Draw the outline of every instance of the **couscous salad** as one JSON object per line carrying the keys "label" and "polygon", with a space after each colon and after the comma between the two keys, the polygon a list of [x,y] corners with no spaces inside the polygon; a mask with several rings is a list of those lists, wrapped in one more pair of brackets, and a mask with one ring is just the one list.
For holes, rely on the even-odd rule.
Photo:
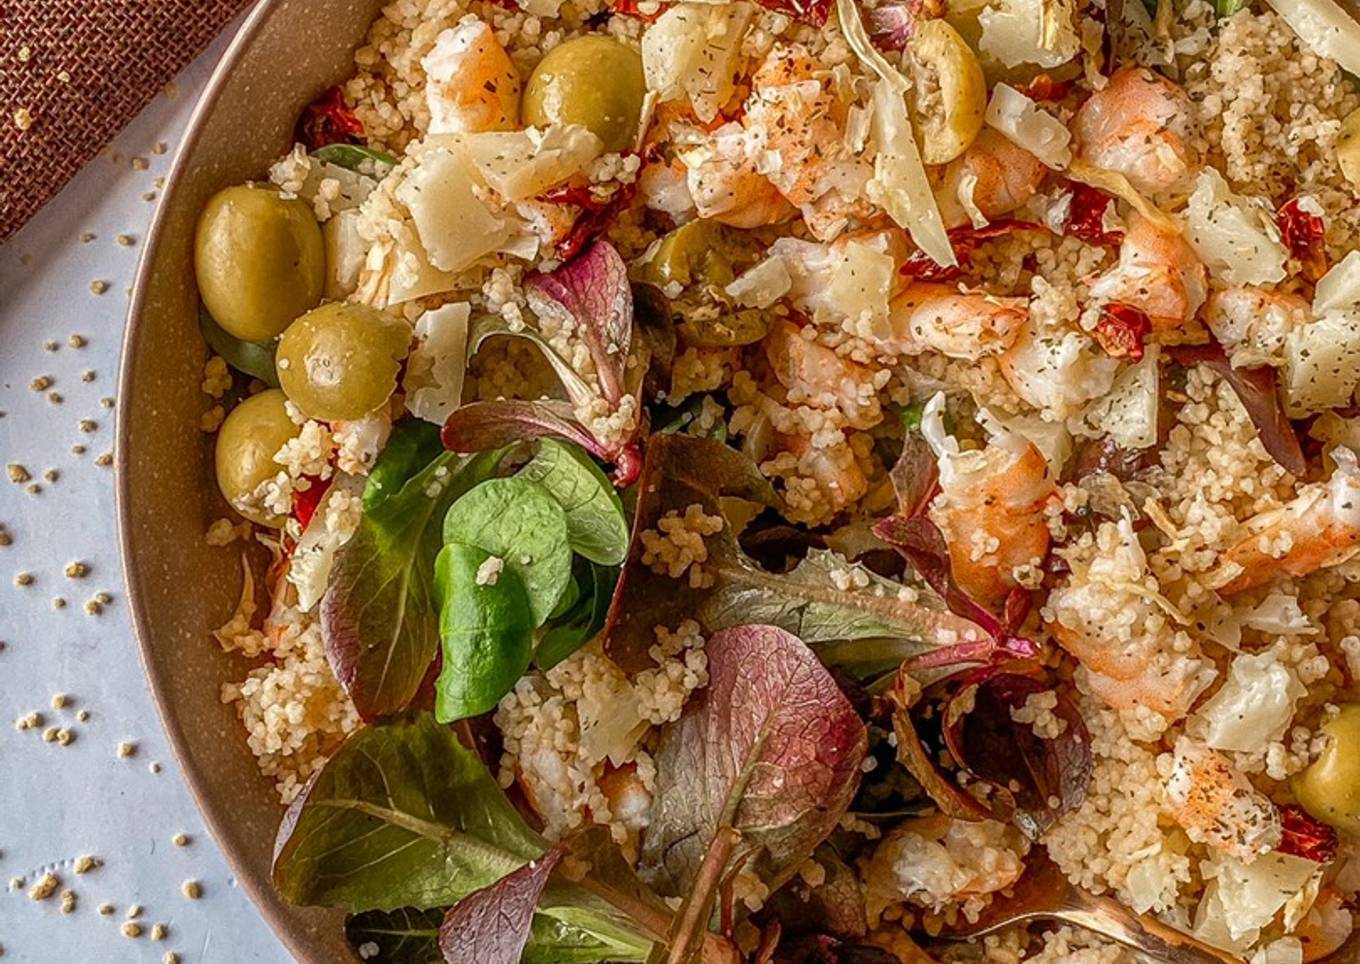
{"label": "couscous salad", "polygon": [[359,958],[395,962],[1130,962],[1148,960],[1099,932],[1039,919],[965,937],[1041,871],[1193,938],[1225,959],[1280,964],[1328,959],[1352,936],[1360,885],[1360,27],[1330,0],[732,0],[393,0],[356,51],[353,76],[305,109],[293,148],[255,182],[224,188],[202,210],[195,249],[218,485],[235,514],[208,529],[211,543],[262,542],[273,554],[266,574],[247,568],[239,609],[215,637],[256,667],[221,690],[284,805],[273,878],[286,901],[342,908]]}

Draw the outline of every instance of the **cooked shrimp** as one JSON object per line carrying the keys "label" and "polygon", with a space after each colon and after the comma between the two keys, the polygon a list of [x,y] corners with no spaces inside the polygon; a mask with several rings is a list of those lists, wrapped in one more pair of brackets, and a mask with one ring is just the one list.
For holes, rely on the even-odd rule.
{"label": "cooked shrimp", "polygon": [[627,763],[620,767],[607,764],[597,782],[602,795],[609,805],[611,825],[635,837],[648,823],[653,797],[638,774],[636,763]]}
{"label": "cooked shrimp", "polygon": [[1331,451],[1337,466],[1328,480],[1304,485],[1294,499],[1282,507],[1260,513],[1243,523],[1243,536],[1221,554],[1219,565],[1210,577],[1223,596],[1266,584],[1285,575],[1298,577],[1347,560],[1360,551],[1360,467],[1353,452],[1343,447]]}
{"label": "cooked shrimp", "polygon": [[641,169],[638,179],[639,194],[647,208],[665,213],[679,224],[697,217],[696,204],[688,184],[688,173],[684,165],[678,160],[649,162]]}
{"label": "cooked shrimp", "polygon": [[944,168],[934,192],[947,228],[953,228],[973,223],[968,208],[970,204],[989,220],[1014,212],[1033,197],[1047,174],[1047,168],[1039,159],[991,128],[985,126],[968,149]]}
{"label": "cooked shrimp", "polygon": [[807,336],[816,330],[802,327],[788,320],[779,320],[771,327],[761,345],[775,377],[785,390],[787,402],[792,405],[808,404],[817,407],[840,410],[850,427],[864,430],[878,424],[882,417],[877,393],[883,379],[867,367],[837,355],[835,351]]}
{"label": "cooked shrimp", "polygon": [[801,432],[792,434],[775,433],[773,440],[780,453],[761,465],[761,469],[784,479],[784,493],[790,519],[809,524],[817,524],[827,521],[839,512],[857,503],[868,492],[869,480],[852,443],[841,434],[839,439],[828,445],[818,445],[813,437]]}
{"label": "cooked shrimp", "polygon": [[890,322],[892,336],[881,343],[882,350],[890,354],[915,355],[929,349],[953,358],[975,361],[985,356],[1001,354],[1013,344],[1028,319],[1028,304],[1025,298],[999,297],[979,291],[967,291],[945,284],[914,281],[890,300]]}
{"label": "cooked shrimp", "polygon": [[738,228],[748,229],[788,221],[798,212],[768,178],[756,170],[755,163],[746,153],[744,133],[739,124],[729,123],[718,129],[705,144],[682,151],[681,156],[687,170],[687,185],[698,215]]}
{"label": "cooked shrimp", "polygon": [[1093,281],[1090,287],[1091,298],[1100,303],[1118,302],[1139,309],[1147,315],[1154,333],[1168,333],[1181,328],[1193,318],[1205,302],[1208,292],[1206,267],[1181,235],[1163,229],[1135,211],[1129,220],[1128,229],[1121,244],[1118,264]]}
{"label": "cooked shrimp", "polygon": [[431,117],[426,133],[435,134],[512,130],[518,125],[521,84],[518,72],[505,51],[497,41],[491,28],[485,21],[468,19],[440,33],[434,46],[421,62],[427,78],[426,97]]}
{"label": "cooked shrimp", "polygon": [[1078,155],[1097,167],[1125,175],[1137,190],[1152,195],[1185,189],[1201,164],[1193,143],[1196,124],[1195,105],[1181,87],[1145,68],[1126,68],[1116,73],[1105,88],[1089,96],[1074,118],[1074,138]]}
{"label": "cooked shrimp", "polygon": [[1126,716],[1142,738],[1155,737],[1169,723],[1184,717],[1197,697],[1212,683],[1217,671],[1189,635],[1177,627],[1175,614],[1158,594],[1156,580],[1149,572],[1146,558],[1128,516],[1100,526],[1090,556],[1069,558],[1072,570],[1065,582],[1052,592],[1045,608],[1049,629],[1056,641],[1081,664],[1081,680],[1099,699]]}
{"label": "cooked shrimp", "polygon": [[1089,336],[1073,327],[1039,326],[1031,322],[1022,326],[1010,346],[997,359],[1001,374],[1019,397],[1041,411],[1051,420],[1063,420],[1080,412],[1091,399],[1099,397],[1109,390],[1121,363],[1097,347]]}
{"label": "cooked shrimp", "polygon": [[1173,767],[1165,786],[1171,816],[1186,832],[1192,841],[1206,843],[1235,858],[1247,861],[1274,848],[1282,837],[1282,826],[1278,810],[1264,795],[1257,791],[1227,756],[1183,735],[1175,742]]}
{"label": "cooked shrimp", "polygon": [[1258,286],[1239,286],[1212,292],[1206,304],[1204,314],[1205,322],[1237,366],[1282,365],[1285,340],[1289,333],[1312,319],[1311,307],[1308,301],[1298,295]]}
{"label": "cooked shrimp", "polygon": [[1015,884],[1023,872],[1030,843],[1014,828],[995,820],[968,821],[937,814],[908,820],[894,830],[875,851],[864,869],[865,900],[872,922],[888,907],[906,902],[938,912],[957,902],[972,906],[974,912],[984,906],[987,896]]}
{"label": "cooked shrimp", "polygon": [[921,427],[939,463],[939,492],[929,505],[928,517],[939,527],[948,546],[954,577],[963,589],[985,605],[997,606],[1018,583],[1016,571],[1039,565],[1048,553],[1050,537],[1044,509],[1057,492],[1045,457],[1031,442],[982,416],[992,437],[984,449],[964,452],[944,428],[942,418],[944,395],[938,392],[926,406]]}

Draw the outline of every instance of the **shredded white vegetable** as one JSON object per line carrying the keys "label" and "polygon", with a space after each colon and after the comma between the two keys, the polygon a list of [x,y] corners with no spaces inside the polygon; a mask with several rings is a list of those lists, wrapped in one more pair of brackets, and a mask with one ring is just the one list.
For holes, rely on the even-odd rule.
{"label": "shredded white vegetable", "polygon": [[873,92],[873,135],[877,148],[874,176],[868,184],[869,196],[900,226],[909,232],[914,242],[941,266],[954,266],[958,263],[936,200],[931,190],[906,104],[911,82],[874,48],[853,0],[837,0],[837,11],[842,31],[849,45],[863,63],[880,78]]}

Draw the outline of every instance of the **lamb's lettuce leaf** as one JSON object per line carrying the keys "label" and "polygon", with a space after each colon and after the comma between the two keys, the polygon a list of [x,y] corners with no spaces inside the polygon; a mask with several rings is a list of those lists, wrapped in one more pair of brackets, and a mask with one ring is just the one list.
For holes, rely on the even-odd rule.
{"label": "lamb's lettuce leaf", "polygon": [[495,472],[502,455],[499,451],[467,456],[444,452],[405,482],[398,491],[365,512],[350,541],[339,551],[319,610],[329,665],[362,717],[368,722],[405,709],[414,697],[434,658],[439,638],[439,615],[433,587],[434,560],[442,547],[438,523],[455,499]]}

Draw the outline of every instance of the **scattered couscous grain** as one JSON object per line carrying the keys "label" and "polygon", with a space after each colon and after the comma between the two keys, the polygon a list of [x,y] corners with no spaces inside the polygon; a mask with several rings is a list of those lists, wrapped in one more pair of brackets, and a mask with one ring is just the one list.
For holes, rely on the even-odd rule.
{"label": "scattered couscous grain", "polygon": [[62,881],[55,873],[48,871],[28,890],[28,895],[31,900],[38,901],[47,900],[57,889]]}
{"label": "scattered couscous grain", "polygon": [[197,880],[189,879],[182,882],[181,891],[184,897],[191,900],[196,900],[200,898],[202,894],[202,886]]}

